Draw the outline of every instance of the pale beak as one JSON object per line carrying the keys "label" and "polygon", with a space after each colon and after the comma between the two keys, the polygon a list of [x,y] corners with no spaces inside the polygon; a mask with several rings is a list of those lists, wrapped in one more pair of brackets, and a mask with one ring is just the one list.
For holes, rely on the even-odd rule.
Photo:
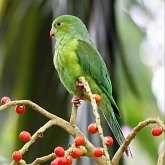
{"label": "pale beak", "polygon": [[50,36],[52,39],[55,35],[55,31],[54,28],[51,28],[50,32]]}

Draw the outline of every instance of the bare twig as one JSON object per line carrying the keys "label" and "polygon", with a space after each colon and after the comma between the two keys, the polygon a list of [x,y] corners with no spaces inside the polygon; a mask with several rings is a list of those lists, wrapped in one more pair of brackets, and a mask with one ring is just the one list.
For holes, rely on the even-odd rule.
{"label": "bare twig", "polygon": [[123,154],[127,148],[128,146],[135,137],[140,130],[150,124],[152,124],[156,123],[160,125],[162,128],[164,132],[165,130],[165,126],[162,121],[158,118],[149,118],[141,122],[134,128],[133,129],[131,133],[129,134],[124,142],[120,147],[116,153],[115,154],[112,160],[112,164],[115,165],[117,165]]}

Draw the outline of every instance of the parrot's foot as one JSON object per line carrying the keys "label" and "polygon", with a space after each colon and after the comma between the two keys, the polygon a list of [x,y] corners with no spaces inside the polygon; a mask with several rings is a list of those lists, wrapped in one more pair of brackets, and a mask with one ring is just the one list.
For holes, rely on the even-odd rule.
{"label": "parrot's foot", "polygon": [[73,103],[76,108],[78,108],[80,105],[80,98],[79,98],[76,96],[74,96],[71,102]]}
{"label": "parrot's foot", "polygon": [[76,83],[76,87],[81,90],[84,89],[84,85],[81,81],[77,80]]}

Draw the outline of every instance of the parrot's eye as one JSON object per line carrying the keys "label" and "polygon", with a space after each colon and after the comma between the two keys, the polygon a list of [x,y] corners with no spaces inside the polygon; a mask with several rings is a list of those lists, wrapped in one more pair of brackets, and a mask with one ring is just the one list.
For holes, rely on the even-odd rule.
{"label": "parrot's eye", "polygon": [[58,27],[62,25],[62,23],[61,22],[57,22],[56,24]]}

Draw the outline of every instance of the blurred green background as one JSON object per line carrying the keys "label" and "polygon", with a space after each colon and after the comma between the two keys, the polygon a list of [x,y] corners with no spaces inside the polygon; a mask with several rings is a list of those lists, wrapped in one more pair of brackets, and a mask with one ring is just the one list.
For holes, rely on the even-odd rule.
{"label": "blurred green background", "polygon": [[[63,14],[71,14],[79,17],[86,25],[90,33],[92,39],[96,44],[110,70],[112,81],[114,94],[121,112],[121,121],[125,135],[141,121],[149,117],[159,117],[164,121],[164,36],[164,0],[155,0],[126,0],[122,1],[106,0],[82,0],[78,1],[74,0],[13,0],[0,0],[0,99],[4,96],[9,96],[12,100],[25,99],[29,99],[51,112],[69,121],[71,103],[70,102],[71,98],[61,84],[53,65],[54,41],[52,42],[49,36],[52,21],[56,17]],[[27,130],[32,134],[47,121],[47,119],[28,108],[25,114],[21,116],[16,115],[13,107],[0,113],[0,165],[8,165],[11,159],[11,155],[14,150],[18,150],[23,144],[18,137],[20,131]],[[133,157],[128,159],[124,157],[120,164],[135,164],[155,165],[158,157],[158,149],[163,139],[163,135],[159,137],[153,137],[150,132],[151,126],[149,126],[140,132],[130,146],[132,151]],[[24,156],[28,163],[32,162],[36,158],[51,153],[56,145],[60,145],[67,148],[70,138],[65,131],[57,127],[53,127],[46,131],[43,139],[39,139],[29,150]],[[88,117],[81,120],[82,130],[85,130],[90,120]],[[85,163],[83,160],[74,164],[81,164],[92,165],[93,163],[89,161]],[[111,153],[115,152],[116,145]],[[97,142],[97,137],[94,142]]]}

